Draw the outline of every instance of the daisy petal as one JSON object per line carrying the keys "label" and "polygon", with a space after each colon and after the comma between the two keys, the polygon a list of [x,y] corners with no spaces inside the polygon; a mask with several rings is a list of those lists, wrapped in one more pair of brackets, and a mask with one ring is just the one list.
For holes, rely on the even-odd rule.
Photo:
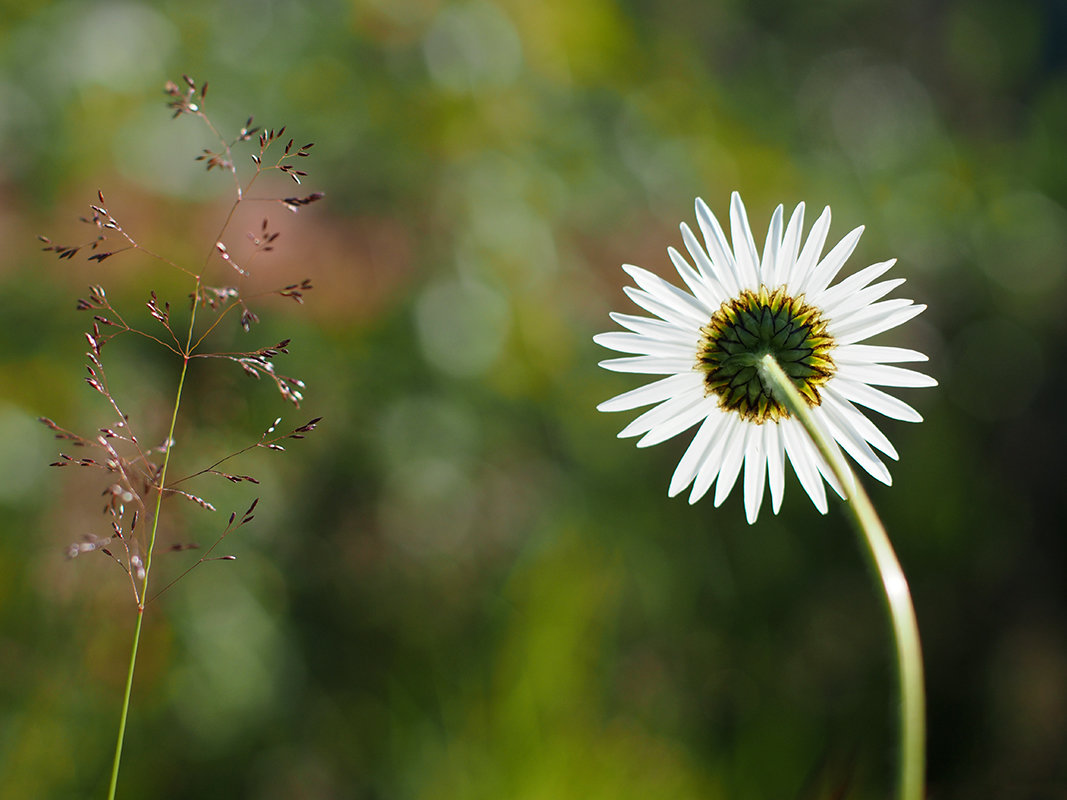
{"label": "daisy petal", "polygon": [[752,233],[744,206],[739,193],[733,192],[731,199],[730,214],[731,230],[736,268],[742,287],[754,290],[760,286],[759,261]]}
{"label": "daisy petal", "polygon": [[700,401],[688,408],[675,414],[672,418],[659,423],[649,430],[636,444],[639,449],[655,445],[667,440],[687,430],[704,419],[717,407],[714,402],[702,397]]}
{"label": "daisy petal", "polygon": [[847,419],[850,425],[854,428],[875,448],[894,460],[899,460],[899,455],[891,443],[873,423],[849,401],[838,395],[829,385],[823,391],[823,403],[837,405],[840,415]]}
{"label": "daisy petal", "polygon": [[872,305],[862,314],[854,315],[851,320],[839,329],[831,324],[831,334],[838,344],[852,344],[866,339],[904,323],[925,310],[926,305],[912,305],[912,301],[901,299],[883,301]]}
{"label": "daisy petal", "polygon": [[732,250],[728,243],[719,223],[704,201],[698,198],[696,202],[697,221],[704,238],[708,256],[718,269],[716,273],[721,281],[731,294],[736,294],[742,287]]}
{"label": "daisy petal", "polygon": [[709,308],[718,308],[726,297],[726,293],[716,281],[712,278],[698,274],[675,248],[669,247],[668,254],[677,271],[692,293],[698,298]]}
{"label": "daisy petal", "polygon": [[622,268],[634,279],[638,286],[660,301],[679,308],[689,310],[698,319],[703,319],[712,313],[713,309],[703,304],[696,298],[656,275],[642,268],[627,264]]}
{"label": "daisy petal", "polygon": [[600,367],[616,372],[667,375],[693,371],[693,360],[685,359],[651,356],[635,356],[633,357],[611,359],[599,362]]}
{"label": "daisy petal", "polygon": [[925,354],[914,350],[896,347],[857,344],[839,345],[834,352],[834,360],[840,364],[913,362],[924,362],[929,360]]}
{"label": "daisy petal", "polygon": [[673,396],[687,391],[698,390],[703,380],[695,373],[687,373],[685,374],[675,374],[629,391],[601,403],[597,407],[597,411],[606,412],[625,411],[661,402]]}
{"label": "daisy petal", "polygon": [[747,521],[751,524],[756,521],[764,493],[767,473],[767,460],[762,427],[751,429],[748,445],[745,450],[744,465],[744,502]]}
{"label": "daisy petal", "polygon": [[934,378],[909,369],[886,365],[875,364],[851,365],[841,367],[842,374],[846,374],[851,379],[873,385],[912,388],[937,386],[937,382]]}
{"label": "daisy petal", "polygon": [[821,293],[809,295],[811,302],[832,313],[832,308],[843,299],[866,287],[869,283],[884,274],[897,262],[895,258],[884,262],[880,262],[867,267]]}
{"label": "daisy petal", "polygon": [[845,398],[855,403],[871,409],[891,418],[911,422],[921,422],[922,418],[920,414],[904,402],[880,390],[863,383],[852,382],[843,378],[839,378],[834,381],[834,388]]}
{"label": "daisy petal", "polygon": [[822,307],[828,318],[832,318],[837,325],[846,325],[853,315],[863,314],[869,306],[886,295],[894,289],[905,283],[905,279],[892,279],[856,291],[833,304],[823,302]]}
{"label": "daisy petal", "polygon": [[764,425],[765,449],[767,454],[768,472],[773,513],[778,515],[784,495],[784,444],[781,434],[780,425]]}
{"label": "daisy petal", "polygon": [[671,480],[668,492],[668,497],[674,497],[690,485],[704,462],[705,458],[715,441],[715,437],[725,418],[723,414],[711,413],[704,420],[676,468]]}
{"label": "daisy petal", "polygon": [[696,317],[688,308],[666,303],[639,289],[627,286],[623,290],[626,295],[638,305],[680,330],[689,330],[696,333],[706,321],[706,317]]}
{"label": "daisy petal", "polygon": [[714,500],[714,507],[720,507],[730,493],[735,484],[744,460],[748,440],[753,426],[741,424],[736,426],[724,450],[715,489]]}
{"label": "daisy petal", "polygon": [[699,336],[696,331],[681,330],[676,326],[662,320],[639,316],[611,312],[609,316],[614,321],[633,332],[661,341],[687,344],[695,349]]}
{"label": "daisy petal", "polygon": [[826,207],[815,223],[795,263],[785,278],[785,283],[791,292],[798,294],[807,292],[806,282],[809,275],[818,260],[824,246],[831,219],[830,207]]}
{"label": "daisy petal", "polygon": [[764,247],[764,251],[760,267],[760,273],[763,283],[768,283],[773,286],[773,273],[777,265],[782,244],[782,230],[783,206],[779,205],[773,213]]}
{"label": "daisy petal", "polygon": [[592,341],[603,347],[620,352],[641,355],[653,355],[683,358],[693,355],[693,344],[685,343],[666,342],[640,334],[625,332],[608,332],[595,335]]}
{"label": "daisy petal", "polygon": [[846,493],[831,470],[825,463],[821,457],[816,454],[816,459],[815,464],[823,480],[825,480],[842,500],[847,500]]}
{"label": "daisy petal", "polygon": [[788,269],[796,262],[799,251],[805,207],[805,203],[800,202],[794,211],[786,228],[781,247],[778,251],[778,257],[767,283],[770,288],[775,288],[786,283]]}
{"label": "daisy petal", "polygon": [[703,403],[705,399],[699,394],[695,395],[688,393],[673,397],[644,412],[625,427],[617,434],[618,438],[627,438],[641,435],[646,433],[658,425],[681,415],[685,415],[690,409]]}
{"label": "daisy petal", "polygon": [[862,225],[849,232],[825,257],[813,271],[805,289],[808,294],[815,295],[826,289],[836,276],[854,250],[864,230]]}
{"label": "daisy petal", "polygon": [[887,485],[891,485],[891,476],[888,470],[864,439],[849,423],[848,419],[840,416],[836,407],[828,404],[820,407],[822,421],[825,423],[831,435],[848,455],[865,470],[878,480]]}
{"label": "daisy petal", "polygon": [[696,268],[714,292],[720,295],[724,300],[737,292],[736,282],[731,265],[722,260],[716,260],[715,254],[710,258],[698,241],[687,224],[682,223],[680,228],[685,246],[693,259]]}
{"label": "daisy petal", "polygon": [[689,503],[693,504],[706,494],[712,483],[717,478],[723,462],[722,456],[733,437],[743,435],[743,425],[735,415],[723,415],[723,422],[720,426],[716,438],[704,457],[694,478]]}
{"label": "daisy petal", "polygon": [[828,513],[828,505],[823,481],[816,466],[816,462],[819,458],[812,444],[806,439],[807,435],[796,420],[790,419],[779,425],[786,455],[799,481],[818,511],[822,514]]}

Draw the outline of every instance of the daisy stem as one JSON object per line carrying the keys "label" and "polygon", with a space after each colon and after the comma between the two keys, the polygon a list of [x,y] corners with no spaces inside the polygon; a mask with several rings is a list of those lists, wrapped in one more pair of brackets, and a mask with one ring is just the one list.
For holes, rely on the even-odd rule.
{"label": "daisy stem", "polygon": [[774,395],[801,423],[846,494],[851,517],[863,538],[884,590],[895,641],[901,699],[899,800],[922,800],[924,792],[925,754],[925,693],[921,649],[916,618],[907,581],[884,527],[862,485],[854,475],[836,444],[820,427],[806,402],[774,357],[767,353],[758,363],[761,378]]}

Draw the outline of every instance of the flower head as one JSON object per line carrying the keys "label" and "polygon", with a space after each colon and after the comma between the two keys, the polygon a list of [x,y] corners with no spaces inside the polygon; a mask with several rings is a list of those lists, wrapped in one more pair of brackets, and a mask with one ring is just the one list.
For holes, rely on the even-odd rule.
{"label": "flower head", "polygon": [[733,193],[730,210],[732,248],[714,215],[700,198],[695,203],[703,246],[685,222],[680,231],[693,264],[672,247],[667,250],[688,292],[633,264],[622,267],[638,285],[623,291],[654,318],[612,313],[611,318],[626,329],[594,336],[597,344],[632,356],[604,360],[600,365],[613,371],[667,376],[598,405],[600,411],[622,411],[653,405],[621,431],[619,437],[640,436],[638,448],[660,443],[699,424],[698,430],[674,472],[667,494],[673,497],[691,486],[689,502],[694,504],[715,484],[714,505],[725,501],[744,466],[744,501],[748,522],[756,520],[769,479],[773,513],[779,512],[783,496],[786,459],[819,512],[828,511],[824,480],[842,495],[842,490],[796,419],[779,403],[760,377],[758,361],[770,352],[795,385],[824,429],[868,474],[889,485],[890,473],[875,450],[895,460],[899,456],[889,441],[857,406],[900,420],[922,421],[916,410],[875,386],[916,387],[937,385],[931,377],[892,364],[928,360],[915,350],[862,344],[868,338],[902,324],[926,309],[906,299],[880,299],[905,281],[898,279],[872,283],[892,267],[896,259],[874,264],[831,286],[864,230],[857,227],[820,259],[830,224],[830,208],[825,209],[802,244],[804,204],[799,204],[783,229],[783,206],[774,211],[761,258],[739,194]]}

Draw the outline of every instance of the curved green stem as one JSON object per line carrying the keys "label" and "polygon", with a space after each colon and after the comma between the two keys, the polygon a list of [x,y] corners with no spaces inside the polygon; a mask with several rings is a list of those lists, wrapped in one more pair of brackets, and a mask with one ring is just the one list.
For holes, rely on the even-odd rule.
{"label": "curved green stem", "polygon": [[925,758],[925,694],[921,648],[916,618],[907,581],[884,527],[862,485],[854,475],[834,441],[828,437],[816,420],[809,407],[774,357],[768,354],[759,361],[760,376],[774,394],[801,423],[846,494],[849,512],[865,543],[884,590],[894,635],[901,697],[899,792],[899,800],[922,800],[924,792]]}
{"label": "curved green stem", "polygon": [[131,695],[133,678],[143,617],[143,608],[139,604],[130,658],[120,719],[118,734],[111,775],[108,796],[109,800],[114,800],[117,785],[120,762]]}
{"label": "curved green stem", "polygon": [[[107,800],[115,800],[121,758],[127,721],[138,649],[154,549],[161,513],[161,506],[166,477],[173,445],[175,429],[190,358],[185,354],[178,383],[157,489],[157,494],[151,531],[145,556],[144,571],[137,606],[137,615],[124,694]],[[195,321],[195,305],[188,334],[190,341]]]}

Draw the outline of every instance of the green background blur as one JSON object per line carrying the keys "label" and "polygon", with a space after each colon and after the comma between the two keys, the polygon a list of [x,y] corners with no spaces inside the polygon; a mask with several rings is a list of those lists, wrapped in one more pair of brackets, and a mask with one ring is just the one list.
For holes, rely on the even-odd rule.
{"label": "green background blur", "polygon": [[[739,490],[719,509],[665,496],[670,475],[690,435],[642,452],[614,436],[633,415],[597,415],[594,405],[641,382],[598,369],[593,334],[612,328],[607,312],[636,310],[622,293],[624,261],[673,276],[666,253],[699,194],[723,219],[732,189],[741,191],[759,241],[776,204],[834,208],[831,240],[868,225],[849,269],[897,256],[901,291],[930,310],[881,341],[926,351],[939,389],[895,391],[927,417],[921,426],[877,419],[901,454],[892,489],[867,481],[912,583],[928,669],[930,798],[1067,798],[1067,617],[1063,517],[1065,306],[1067,243],[1067,8],[1057,0],[751,2],[560,0],[36,2],[2,2],[0,27],[0,799],[103,797],[135,612],[123,574],[103,557],[64,560],[64,546],[106,526],[95,473],[47,469],[58,449],[37,415],[89,433],[112,418],[82,379],[85,317],[73,305],[96,282],[138,321],[150,289],[180,308],[189,287],[143,257],[62,261],[39,251],[38,233],[72,244],[89,230],[76,221],[101,188],[115,217],[149,247],[194,265],[212,244],[232,184],[192,159],[210,141],[194,119],[170,120],[161,86],[184,72],[211,84],[205,109],[228,134],[248,117],[316,144],[303,188],[328,197],[295,217],[273,205],[265,213],[283,232],[264,281],[315,280],[306,305],[265,301],[252,339],[228,325],[218,347],[294,339],[279,369],[307,380],[306,404],[298,413],[234,366],[213,362],[193,373],[177,435],[177,464],[187,472],[251,441],[279,414],[292,426],[323,415],[319,431],[284,454],[257,452],[234,467],[261,479],[258,491],[209,481],[196,487],[221,509],[215,516],[174,505],[163,541],[213,541],[227,513],[262,495],[256,520],[224,544],[239,560],[203,566],[148,608],[119,791],[123,798],[887,798],[895,765],[895,682],[885,615],[861,552],[839,506],[820,518],[790,471],[782,513],[745,525]],[[116,395],[161,439],[177,372],[165,355],[130,340],[106,348]],[[181,552],[156,559],[157,587],[196,558]]]}

